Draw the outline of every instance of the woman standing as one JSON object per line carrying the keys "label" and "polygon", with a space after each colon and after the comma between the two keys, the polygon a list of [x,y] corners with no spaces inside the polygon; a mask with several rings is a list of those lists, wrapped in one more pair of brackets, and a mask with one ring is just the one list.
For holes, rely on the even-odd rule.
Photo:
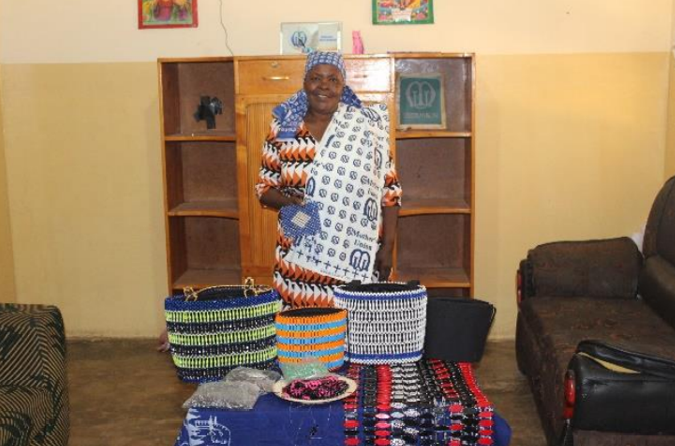
{"label": "woman standing", "polygon": [[309,55],[306,62],[303,89],[275,109],[270,133],[263,147],[262,163],[256,191],[262,205],[279,210],[292,205],[318,208],[319,232],[293,239],[285,235],[280,221],[275,256],[274,285],[286,303],[292,307],[319,306],[332,306],[332,291],[335,286],[350,280],[387,280],[391,272],[393,245],[402,192],[389,148],[389,120],[387,108],[383,103],[366,108],[347,84],[343,57],[336,53],[315,52]]}

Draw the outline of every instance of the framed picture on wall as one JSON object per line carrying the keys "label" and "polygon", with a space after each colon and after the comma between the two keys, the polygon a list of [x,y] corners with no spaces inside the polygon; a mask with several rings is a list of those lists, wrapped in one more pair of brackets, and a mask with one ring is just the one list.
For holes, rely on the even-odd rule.
{"label": "framed picture on wall", "polygon": [[372,0],[372,20],[373,24],[434,24],[433,7],[433,0]]}
{"label": "framed picture on wall", "polygon": [[138,29],[167,28],[198,27],[198,15],[197,0],[138,0]]}
{"label": "framed picture on wall", "polygon": [[398,119],[397,128],[402,130],[411,129],[446,129],[446,116],[443,77],[441,73],[424,73],[422,74],[400,74],[397,79],[397,89]]}
{"label": "framed picture on wall", "polygon": [[341,51],[341,22],[299,22],[297,23],[281,23],[280,34],[280,52],[282,55],[289,54],[307,54],[314,51]]}

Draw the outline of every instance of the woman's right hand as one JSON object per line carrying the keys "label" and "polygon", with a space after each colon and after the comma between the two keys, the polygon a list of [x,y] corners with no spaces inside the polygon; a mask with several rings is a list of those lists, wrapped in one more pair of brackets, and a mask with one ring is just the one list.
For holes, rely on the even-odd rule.
{"label": "woman's right hand", "polygon": [[301,205],[303,202],[303,198],[296,196],[287,196],[281,193],[278,189],[274,188],[270,188],[260,197],[260,201],[264,206],[278,210],[285,206],[292,205]]}
{"label": "woman's right hand", "polygon": [[300,197],[294,196],[290,197],[286,197],[288,198],[290,202],[286,205],[301,205],[304,203],[304,199]]}

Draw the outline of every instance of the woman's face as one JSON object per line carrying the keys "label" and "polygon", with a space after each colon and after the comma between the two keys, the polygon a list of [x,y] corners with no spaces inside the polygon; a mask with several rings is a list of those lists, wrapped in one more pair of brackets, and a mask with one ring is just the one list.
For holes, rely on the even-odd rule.
{"label": "woman's face", "polygon": [[304,82],[304,89],[308,96],[309,110],[315,113],[324,114],[333,114],[337,109],[342,93],[345,84],[344,79],[339,69],[333,65],[327,64],[320,64],[315,66],[308,72]]}

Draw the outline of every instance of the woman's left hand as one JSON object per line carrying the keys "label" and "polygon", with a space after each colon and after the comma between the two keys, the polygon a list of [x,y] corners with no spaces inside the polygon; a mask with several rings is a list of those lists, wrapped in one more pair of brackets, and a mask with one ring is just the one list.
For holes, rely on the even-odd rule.
{"label": "woman's left hand", "polygon": [[379,249],[376,256],[375,261],[374,268],[376,272],[378,272],[379,281],[388,281],[390,277],[392,271],[393,263],[393,245],[382,244]]}

